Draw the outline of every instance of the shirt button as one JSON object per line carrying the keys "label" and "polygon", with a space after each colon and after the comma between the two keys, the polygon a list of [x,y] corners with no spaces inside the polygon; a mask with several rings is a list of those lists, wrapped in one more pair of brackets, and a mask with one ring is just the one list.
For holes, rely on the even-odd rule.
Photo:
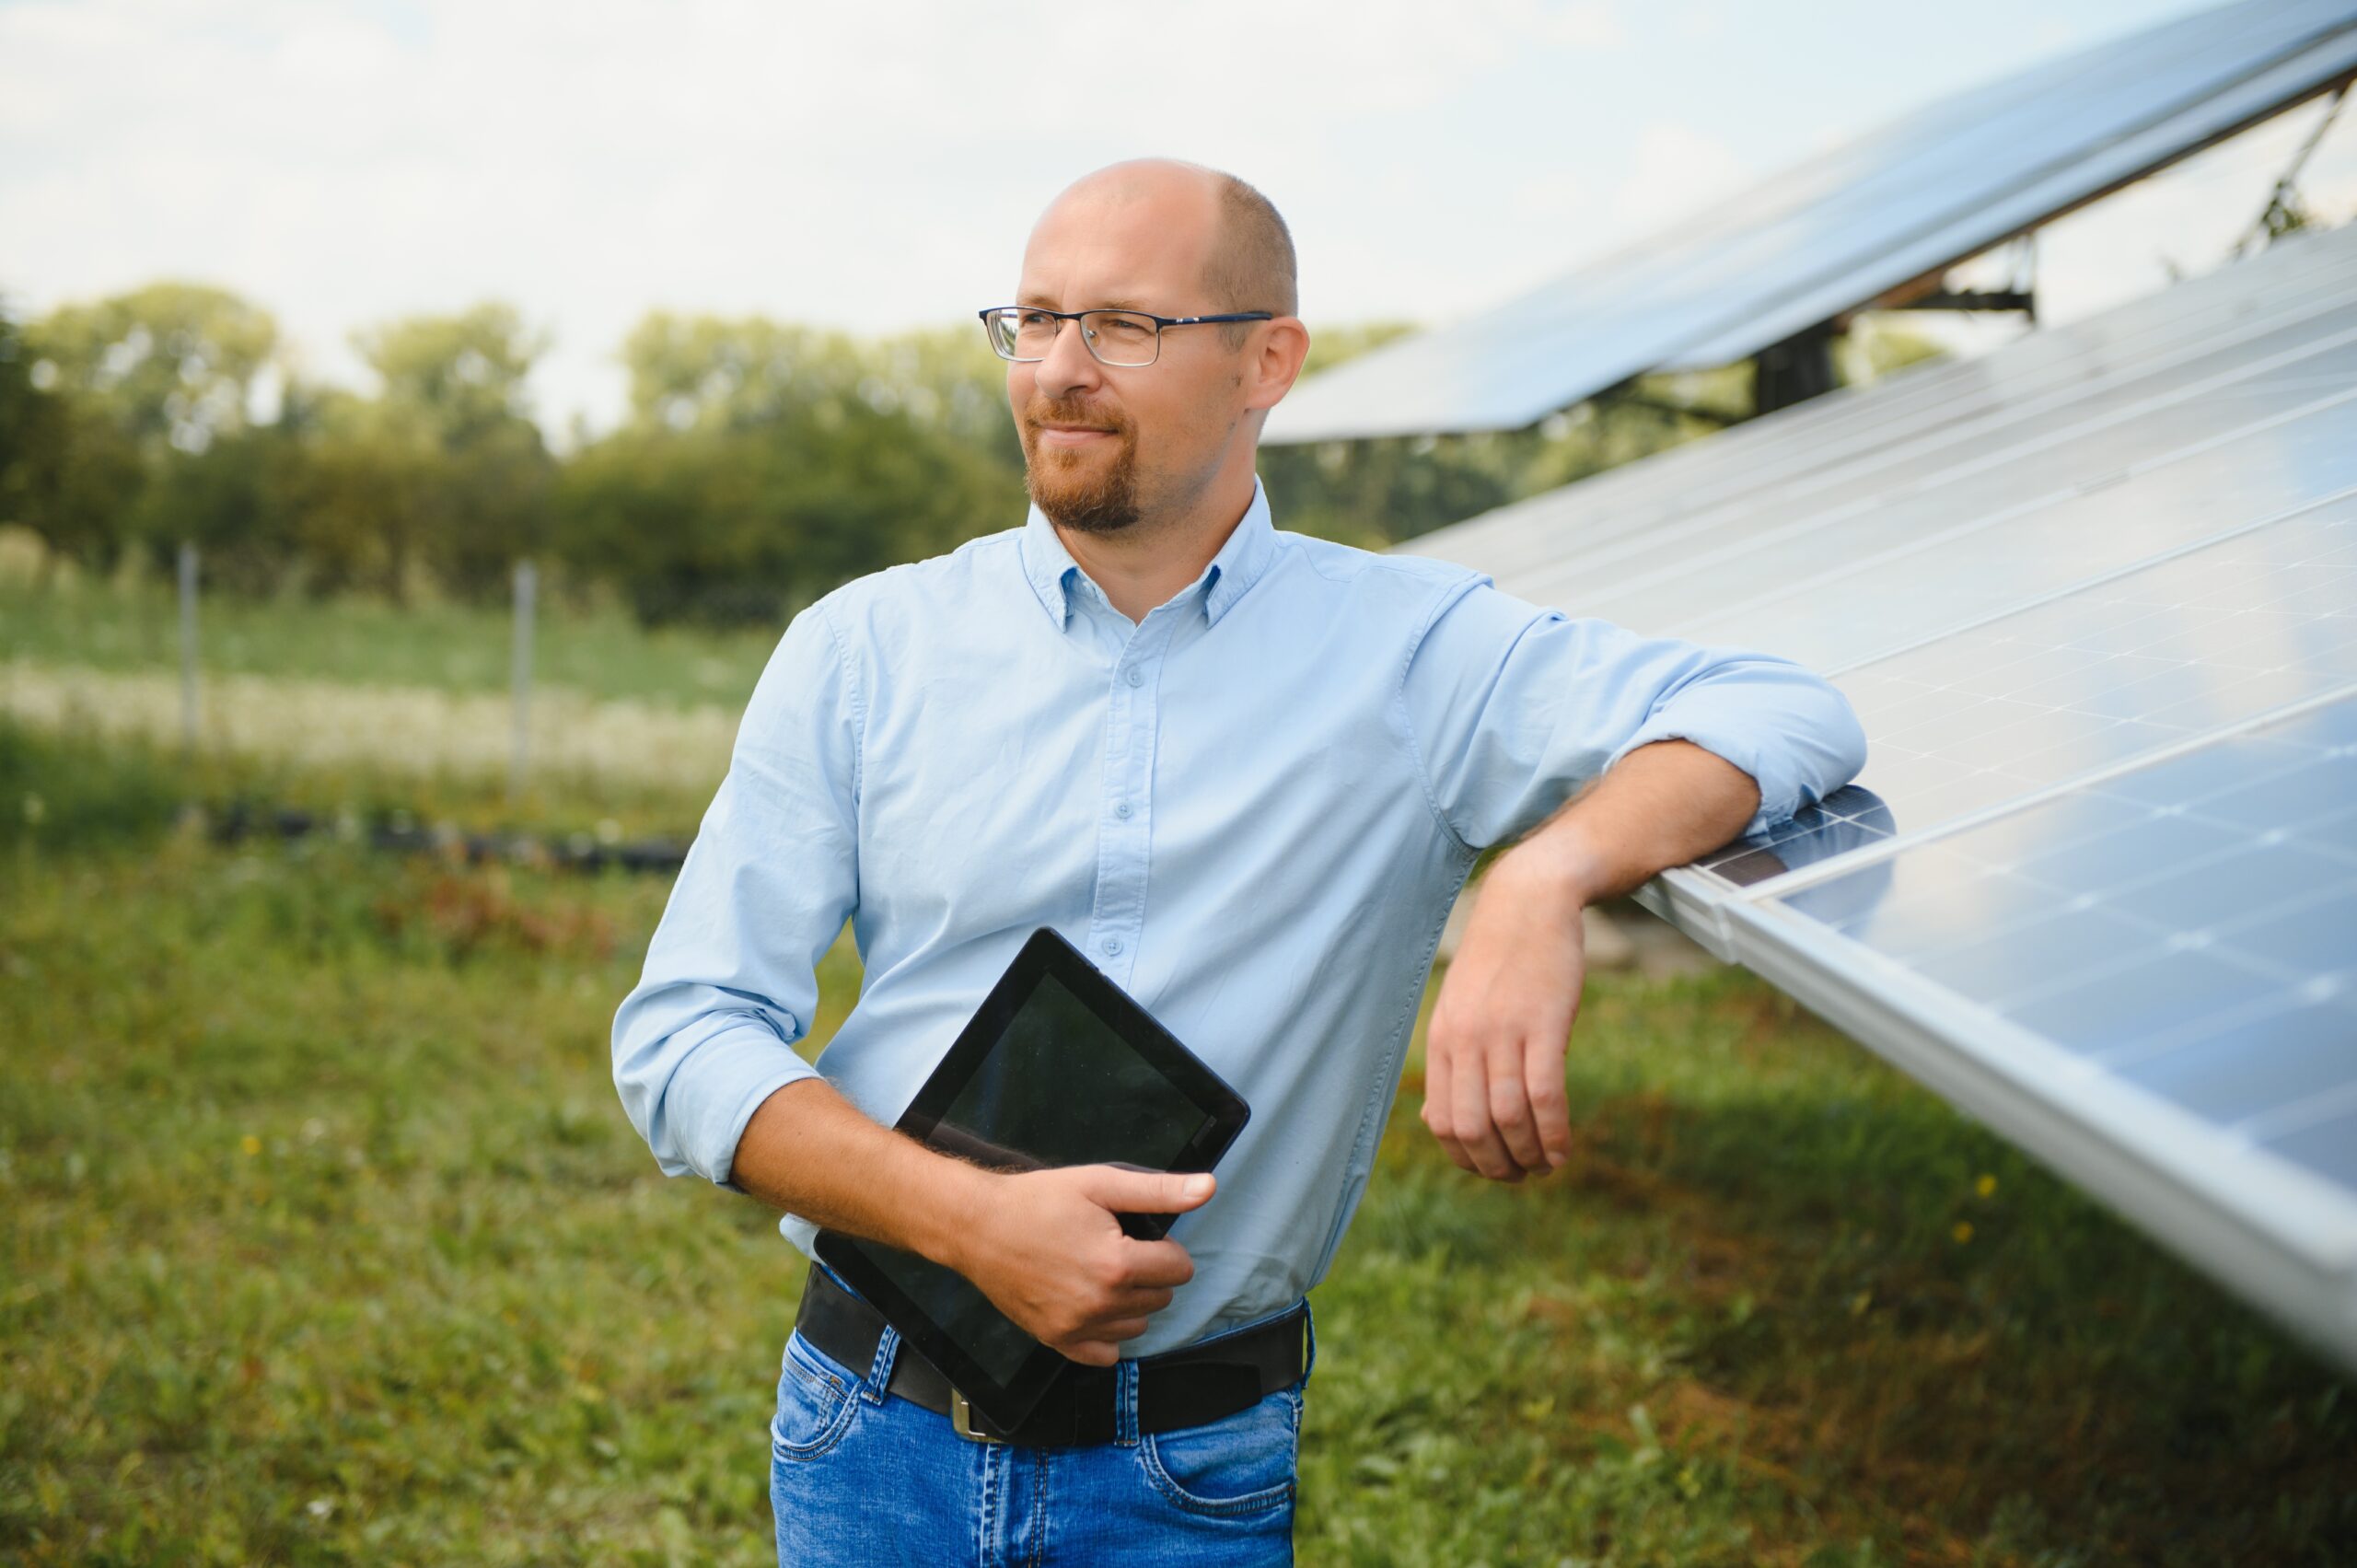
{"label": "shirt button", "polygon": [[1107,938],[1104,944],[1104,950],[1110,955],[1118,955],[1122,951],[1123,946],[1122,941],[1118,936]]}
{"label": "shirt button", "polygon": [[1128,683],[1133,687],[1141,685],[1143,679],[1142,671],[1132,667],[1128,672],[1127,677]]}
{"label": "shirt button", "polygon": [[1127,819],[1132,814],[1132,807],[1128,802],[1123,801],[1117,804],[1115,807],[1115,813],[1118,818]]}

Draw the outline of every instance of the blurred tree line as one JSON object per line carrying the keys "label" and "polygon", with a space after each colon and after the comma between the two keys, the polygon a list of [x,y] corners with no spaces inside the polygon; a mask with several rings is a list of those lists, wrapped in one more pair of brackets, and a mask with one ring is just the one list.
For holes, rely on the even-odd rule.
{"label": "blurred tree line", "polygon": [[[134,559],[164,568],[183,539],[200,546],[208,587],[250,593],[503,596],[514,560],[531,555],[563,590],[618,593],[646,621],[776,622],[843,580],[1020,523],[1025,505],[1020,451],[1005,403],[1003,367],[973,325],[870,339],[762,319],[650,312],[622,343],[631,406],[619,428],[557,456],[532,418],[526,380],[550,342],[504,303],[394,321],[356,333],[353,343],[379,380],[373,396],[311,382],[294,373],[270,312],[218,287],[167,281],[20,323],[0,310],[0,520],[30,528],[58,558],[106,574]],[[1264,449],[1260,467],[1281,527],[1377,548],[1697,436],[1747,412],[1748,374],[1742,367],[1658,387],[1643,381],[1524,433]],[[1313,371],[1411,329],[1387,323],[1314,331]]]}

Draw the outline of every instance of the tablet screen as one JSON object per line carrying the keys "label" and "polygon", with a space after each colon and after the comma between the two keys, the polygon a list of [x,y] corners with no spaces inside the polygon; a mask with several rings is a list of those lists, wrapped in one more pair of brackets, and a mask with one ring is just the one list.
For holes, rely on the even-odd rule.
{"label": "tablet screen", "polygon": [[[908,1128],[927,1142],[987,1165],[1016,1169],[1119,1161],[1168,1169],[1205,1134],[1213,1114],[1126,1040],[1049,970],[1015,1008],[993,1044],[953,1093],[930,1129]],[[1039,1343],[997,1310],[964,1276],[913,1254],[871,1244],[862,1249],[910,1299],[1000,1384],[1011,1382]]]}

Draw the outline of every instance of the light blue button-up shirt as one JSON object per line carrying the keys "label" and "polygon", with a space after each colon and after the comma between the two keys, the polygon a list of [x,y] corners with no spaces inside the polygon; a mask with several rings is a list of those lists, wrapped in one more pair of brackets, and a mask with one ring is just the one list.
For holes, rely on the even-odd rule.
{"label": "light blue button-up shirt", "polygon": [[[1136,623],[1112,607],[1035,505],[1024,525],[845,584],[792,619],[751,696],[722,780],[611,1036],[615,1081],[627,1112],[667,1175],[694,1172],[728,1189],[735,1148],[756,1107],[779,1087],[819,1073],[877,1122],[894,1122],[1034,927],[1051,924],[1245,1096],[1253,1116],[1219,1167],[1218,1194],[1173,1225],[1197,1272],[1123,1354],[1152,1354],[1283,1310],[1324,1275],[1365,1184],[1445,920],[1480,850],[1534,827],[1575,788],[1640,745],[1681,737],[1726,758],[1759,783],[1761,828],[1848,782],[1864,762],[1864,737],[1844,697],[1794,662],[1656,638],[1517,600],[1467,568],[1275,530],[1258,482],[1248,511],[1202,575]],[[813,1068],[794,1051],[818,1005],[815,966],[849,919],[864,965],[863,994]],[[789,1214],[780,1230],[807,1252],[814,1229]]]}

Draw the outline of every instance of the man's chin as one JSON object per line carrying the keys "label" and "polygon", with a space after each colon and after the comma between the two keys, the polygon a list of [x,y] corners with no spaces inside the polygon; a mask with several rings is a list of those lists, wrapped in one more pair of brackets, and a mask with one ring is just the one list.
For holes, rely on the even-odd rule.
{"label": "man's chin", "polygon": [[1134,504],[1125,497],[1109,495],[1101,485],[1043,483],[1040,470],[1033,470],[1029,488],[1032,501],[1051,520],[1065,528],[1086,533],[1109,533],[1121,530],[1138,520]]}

